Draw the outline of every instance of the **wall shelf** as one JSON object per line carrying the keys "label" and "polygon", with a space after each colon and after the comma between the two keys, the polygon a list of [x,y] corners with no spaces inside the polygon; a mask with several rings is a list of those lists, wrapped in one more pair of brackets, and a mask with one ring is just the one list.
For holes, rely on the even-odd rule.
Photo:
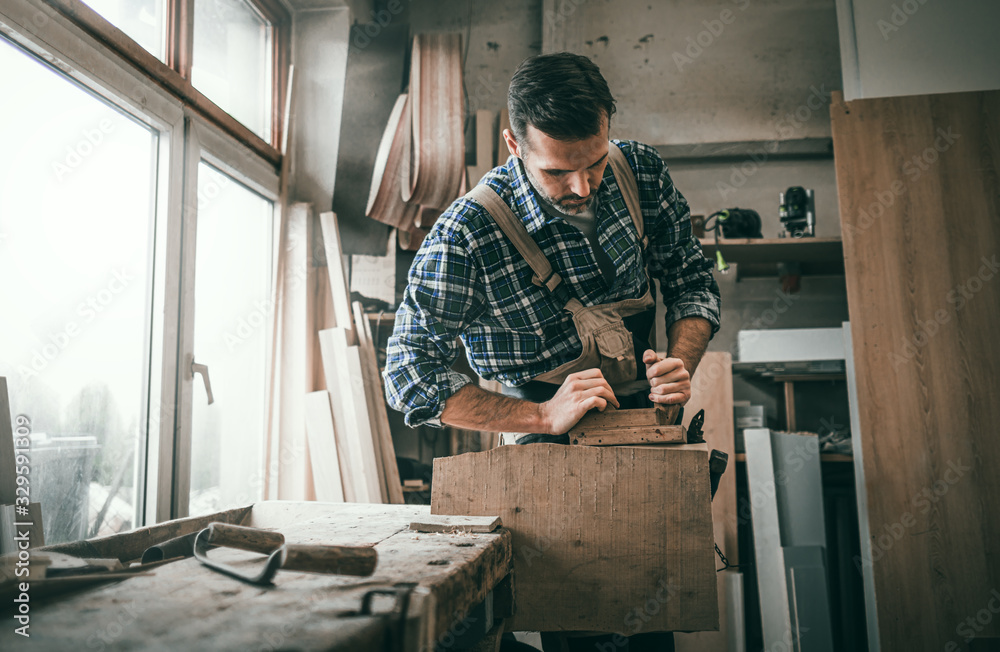
{"label": "wall shelf", "polygon": [[[843,247],[841,238],[819,237],[799,238],[719,239],[719,246],[727,263],[737,264],[740,277],[759,277],[778,276],[778,263],[800,263],[801,275],[844,275]],[[715,261],[716,243],[713,236],[698,239],[706,257]]]}

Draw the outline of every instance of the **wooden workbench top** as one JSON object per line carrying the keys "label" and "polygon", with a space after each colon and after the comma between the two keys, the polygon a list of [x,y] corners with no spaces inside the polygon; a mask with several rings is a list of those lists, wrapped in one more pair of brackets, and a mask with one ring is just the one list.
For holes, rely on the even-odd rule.
{"label": "wooden workbench top", "polygon": [[[284,534],[287,542],[374,546],[379,555],[378,567],[370,578],[279,571],[271,588],[249,585],[214,571],[189,558],[163,565],[145,574],[50,601],[31,603],[30,641],[12,633],[13,625],[0,631],[0,648],[43,650],[91,649],[168,650],[247,650],[251,649],[350,650],[412,649],[447,636],[468,609],[479,603],[512,569],[511,534],[502,528],[490,533],[439,534],[410,532],[409,522],[429,518],[428,506],[273,502],[256,503],[241,524],[276,529]],[[218,548],[209,555],[226,563],[250,565],[250,553]],[[401,585],[410,590],[406,596],[376,595],[369,614],[359,613],[365,594],[373,589],[391,592]],[[406,606],[406,636],[399,635],[399,619],[391,616],[399,601]],[[400,637],[407,639],[407,646],[398,645]],[[383,647],[387,641],[396,641],[389,649]]]}

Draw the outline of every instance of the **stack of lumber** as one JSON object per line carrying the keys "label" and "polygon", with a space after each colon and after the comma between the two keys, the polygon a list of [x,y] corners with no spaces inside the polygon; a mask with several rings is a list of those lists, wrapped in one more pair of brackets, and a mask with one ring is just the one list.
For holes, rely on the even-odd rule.
{"label": "stack of lumber", "polygon": [[[420,34],[415,36],[412,44],[409,92],[399,96],[391,113],[377,152],[366,215],[398,229],[398,241],[403,249],[416,250],[440,213],[465,192],[468,184],[465,156],[461,35],[457,34]],[[482,123],[482,135],[477,130],[477,144],[484,141],[488,146],[477,152],[477,165],[472,167],[477,181],[493,164],[492,142],[493,113],[485,110],[483,118],[477,114],[477,123]]]}
{"label": "stack of lumber", "polygon": [[336,215],[329,211],[319,216],[327,259],[335,326],[318,332],[323,372],[327,389],[306,394],[305,419],[316,497],[319,501],[377,503],[404,503],[403,496],[388,420],[375,347],[369,323],[359,303],[351,305]]}

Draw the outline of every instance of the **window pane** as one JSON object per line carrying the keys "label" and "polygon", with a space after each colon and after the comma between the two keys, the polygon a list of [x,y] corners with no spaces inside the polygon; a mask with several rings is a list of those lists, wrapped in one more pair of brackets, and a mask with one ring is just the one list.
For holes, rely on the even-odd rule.
{"label": "window pane", "polygon": [[270,317],[270,272],[272,228],[272,204],[203,162],[198,169],[198,204],[195,273],[195,319],[194,352],[196,362],[208,365],[215,402],[209,406],[200,376],[196,379],[193,400],[191,487],[189,513],[193,516],[260,500],[266,399],[266,334]]}
{"label": "window pane", "polygon": [[165,60],[165,0],[84,0],[91,8],[149,52],[161,60]]}
{"label": "window pane", "polygon": [[148,368],[148,338],[151,309],[151,252],[156,170],[156,134],[0,38],[0,94],[17,100],[0,102],[0,125],[6,152],[0,159],[0,300],[0,374],[7,377],[13,415],[23,414],[31,421],[30,500],[41,502],[47,544],[113,533],[135,526],[138,478],[146,432],[143,409]]}
{"label": "window pane", "polygon": [[271,27],[248,3],[241,0],[195,0],[194,35],[192,62],[192,82],[197,89],[266,141],[270,142],[271,94]]}

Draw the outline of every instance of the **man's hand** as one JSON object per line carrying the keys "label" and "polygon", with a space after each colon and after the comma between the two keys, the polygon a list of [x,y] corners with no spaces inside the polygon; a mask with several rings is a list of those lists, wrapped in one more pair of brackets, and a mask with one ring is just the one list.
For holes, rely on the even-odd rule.
{"label": "man's hand", "polygon": [[690,374],[681,359],[669,357],[661,360],[652,349],[644,351],[643,360],[647,367],[647,376],[651,386],[650,400],[655,403],[685,405],[691,398],[691,389]]}
{"label": "man's hand", "polygon": [[616,408],[621,407],[612,390],[599,369],[595,368],[568,375],[552,399],[540,405],[547,433],[557,435],[566,433],[591,409],[596,408],[603,411],[610,402]]}

